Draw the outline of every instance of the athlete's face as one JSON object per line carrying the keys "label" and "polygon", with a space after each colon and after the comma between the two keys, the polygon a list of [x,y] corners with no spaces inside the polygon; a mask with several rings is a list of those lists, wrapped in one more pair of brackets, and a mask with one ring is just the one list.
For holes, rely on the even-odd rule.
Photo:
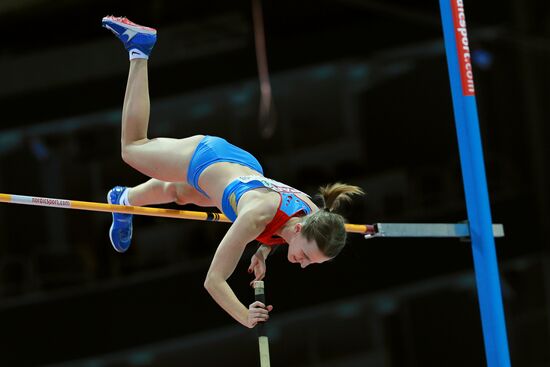
{"label": "athlete's face", "polygon": [[323,254],[319,249],[316,242],[313,240],[308,241],[301,232],[302,226],[299,222],[293,229],[296,233],[292,240],[289,241],[288,256],[288,260],[293,263],[299,263],[302,268],[304,268],[311,264],[318,264],[330,260],[330,258]]}

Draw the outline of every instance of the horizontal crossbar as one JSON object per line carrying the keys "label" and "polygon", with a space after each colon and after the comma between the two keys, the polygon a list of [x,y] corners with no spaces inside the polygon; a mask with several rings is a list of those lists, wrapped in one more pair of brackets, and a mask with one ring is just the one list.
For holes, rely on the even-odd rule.
{"label": "horizontal crossbar", "polygon": [[[226,216],[220,213],[203,212],[146,207],[117,205],[112,204],[49,198],[4,194],[0,194],[0,202],[18,204],[82,210],[102,212],[131,214],[182,219],[221,222],[231,222]],[[465,223],[450,224],[392,223],[378,223],[374,225],[360,224],[346,224],[346,232],[363,234],[366,238],[379,237],[454,237],[458,238],[469,237],[469,226]],[[495,237],[503,237],[504,233],[502,224],[494,224],[493,228]]]}

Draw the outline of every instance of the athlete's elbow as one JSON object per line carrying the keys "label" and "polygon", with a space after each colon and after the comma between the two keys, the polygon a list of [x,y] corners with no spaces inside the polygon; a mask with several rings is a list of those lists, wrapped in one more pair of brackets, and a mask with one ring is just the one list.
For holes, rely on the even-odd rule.
{"label": "athlete's elbow", "polygon": [[224,280],[218,276],[214,274],[209,273],[206,277],[203,284],[205,289],[211,294],[213,290],[217,289],[220,283]]}

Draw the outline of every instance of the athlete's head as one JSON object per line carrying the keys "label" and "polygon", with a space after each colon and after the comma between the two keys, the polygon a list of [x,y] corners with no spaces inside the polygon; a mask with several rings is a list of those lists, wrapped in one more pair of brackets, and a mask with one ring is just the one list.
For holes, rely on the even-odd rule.
{"label": "athlete's head", "polygon": [[[351,201],[351,195],[361,195],[364,193],[360,187],[338,183],[321,187],[319,193],[324,205],[323,209],[313,214],[306,216],[300,224],[299,230],[300,234],[295,241],[301,246],[289,246],[289,260],[291,260],[291,256],[296,256],[295,252],[305,250],[307,255],[312,262],[322,262],[332,258],[339,254],[345,245],[347,235],[345,228],[345,221],[342,216],[334,212],[344,201]],[[310,256],[307,251],[311,251]]]}
{"label": "athlete's head", "polygon": [[332,258],[325,255],[319,248],[314,239],[310,239],[303,235],[303,230],[304,228],[303,223],[298,222],[294,224],[292,229],[295,234],[288,242],[288,260],[293,263],[299,263],[302,268],[315,263],[321,263],[329,260]]}

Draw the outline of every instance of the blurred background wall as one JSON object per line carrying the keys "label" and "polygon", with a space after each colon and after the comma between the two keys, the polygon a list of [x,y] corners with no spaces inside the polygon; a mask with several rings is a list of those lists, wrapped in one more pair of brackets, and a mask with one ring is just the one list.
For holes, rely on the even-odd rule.
{"label": "blurred background wall", "polygon": [[[438,2],[383,1],[379,0],[263,1],[266,41],[277,119],[274,135],[262,138],[258,123],[259,92],[250,1],[215,1],[0,0],[0,107],[0,192],[102,202],[113,185],[136,185],[147,179],[124,164],[120,157],[120,118],[128,61],[121,44],[99,24],[103,15],[116,14],[159,29],[159,39],[150,62],[151,117],[150,136],[184,137],[195,134],[219,135],[257,155],[269,176],[313,194],[319,185],[341,181],[362,186],[368,194],[343,210],[351,222],[458,222],[466,217]],[[257,366],[255,333],[238,325],[213,302],[202,286],[210,259],[228,225],[157,218],[135,218],[134,243],[127,254],[112,251],[108,240],[109,214],[18,206],[0,205],[0,366]],[[484,366],[485,361],[470,245],[457,240],[364,239],[350,234],[349,244],[335,262],[302,270],[286,261],[284,248],[268,259],[267,298],[275,306],[270,323],[273,366],[376,366]],[[465,5],[474,60],[477,98],[494,223],[504,223],[506,236],[497,242],[512,364],[516,366],[550,366],[550,301],[548,159],[550,4],[542,0],[466,1]],[[229,282],[245,304],[254,300],[246,268],[256,245],[252,244]]]}

